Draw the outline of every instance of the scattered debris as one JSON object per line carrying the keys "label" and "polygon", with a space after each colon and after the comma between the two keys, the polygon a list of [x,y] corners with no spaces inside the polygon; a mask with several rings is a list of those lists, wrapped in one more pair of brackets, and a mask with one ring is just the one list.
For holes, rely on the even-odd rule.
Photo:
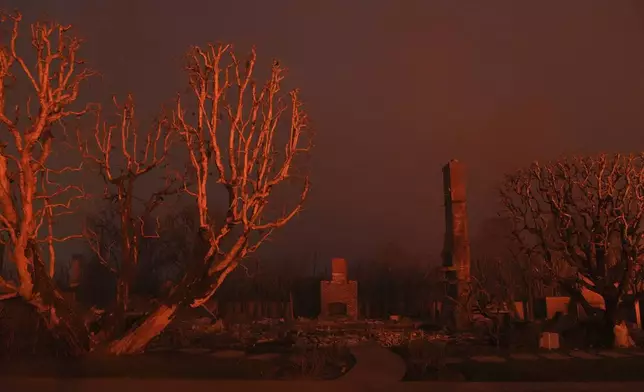
{"label": "scattered debris", "polygon": [[264,354],[279,355],[295,350],[304,350],[334,347],[352,347],[368,341],[374,341],[385,347],[393,347],[405,345],[413,341],[424,341],[444,344],[467,344],[475,340],[474,334],[450,334],[443,330],[421,328],[425,324],[413,322],[405,318],[399,318],[395,321],[367,320],[358,322],[349,320],[315,320],[300,318],[287,322],[283,319],[263,319],[250,323],[226,324],[220,319],[214,320],[209,317],[202,317],[195,320],[183,322],[176,326],[173,333],[176,338],[155,344],[150,350],[161,351],[168,347],[184,347],[180,351],[186,353],[199,353],[215,351],[211,355],[224,358],[237,358],[248,354],[250,358],[262,358]]}
{"label": "scattered debris", "polygon": [[635,346],[635,344],[631,336],[630,336],[628,328],[624,320],[621,323],[614,326],[614,331],[615,339],[614,344],[615,348],[631,348]]}
{"label": "scattered debris", "polygon": [[559,349],[560,345],[559,338],[559,334],[554,332],[544,332],[541,334],[540,343],[539,342],[540,348],[550,350],[554,350]]}
{"label": "scattered debris", "polygon": [[211,318],[206,317],[202,317],[194,321],[194,323],[191,330],[204,333],[217,333],[225,331],[225,327],[222,319],[218,319],[213,323]]}
{"label": "scattered debris", "polygon": [[193,327],[208,325],[212,324],[212,319],[208,317],[202,317],[194,320],[193,321]]}

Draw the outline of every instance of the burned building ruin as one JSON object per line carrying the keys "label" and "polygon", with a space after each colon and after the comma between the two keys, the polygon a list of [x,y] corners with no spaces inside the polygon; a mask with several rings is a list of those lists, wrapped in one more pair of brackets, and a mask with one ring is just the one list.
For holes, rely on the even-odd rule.
{"label": "burned building ruin", "polygon": [[332,272],[330,281],[321,281],[320,291],[321,297],[321,301],[320,318],[341,317],[345,317],[352,320],[358,320],[358,287],[357,282],[348,280],[346,260],[341,258],[334,258],[332,261]]}

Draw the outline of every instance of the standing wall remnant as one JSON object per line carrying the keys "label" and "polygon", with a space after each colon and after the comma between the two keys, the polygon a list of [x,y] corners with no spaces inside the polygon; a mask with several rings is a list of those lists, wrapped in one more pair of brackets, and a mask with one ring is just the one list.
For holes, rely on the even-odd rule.
{"label": "standing wall remnant", "polygon": [[470,247],[467,220],[465,174],[464,164],[456,160],[452,160],[443,167],[443,172],[445,207],[445,240],[443,254],[443,266],[445,271],[446,285],[446,301],[443,307],[449,318],[448,322],[453,323],[457,329],[467,328],[470,319],[468,302],[470,277]]}

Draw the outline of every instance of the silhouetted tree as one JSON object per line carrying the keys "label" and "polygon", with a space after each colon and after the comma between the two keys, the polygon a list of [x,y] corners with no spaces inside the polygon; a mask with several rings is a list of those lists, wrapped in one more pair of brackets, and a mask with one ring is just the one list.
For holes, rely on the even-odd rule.
{"label": "silhouetted tree", "polygon": [[[473,260],[472,265],[472,273],[479,280],[478,285],[483,282],[487,285],[495,287],[506,287],[511,290],[508,294],[515,300],[527,301],[526,317],[530,318],[534,317],[533,310],[534,299],[545,296],[547,289],[544,285],[545,280],[530,261],[528,256],[522,251],[522,247],[513,234],[513,220],[506,215],[485,220],[482,224],[478,234],[473,238],[472,245]],[[493,287],[487,287],[487,291],[495,291]]]}
{"label": "silhouetted tree", "polygon": [[[0,285],[9,290],[14,290],[38,311],[47,326],[75,352],[87,351],[89,341],[81,322],[74,322],[74,316],[57,289],[53,277],[55,269],[54,243],[68,239],[54,236],[51,221],[60,214],[69,212],[72,202],[83,197],[80,186],[61,184],[54,179],[63,172],[78,171],[80,167],[53,167],[50,158],[56,142],[54,133],[66,119],[81,117],[91,109],[91,105],[74,109],[74,105],[78,99],[81,84],[95,73],[85,67],[78,56],[81,40],[69,35],[70,27],[55,23],[36,23],[32,25],[30,41],[34,52],[33,62],[29,63],[32,56],[19,53],[19,46],[21,14],[1,13],[0,20],[10,25],[5,44],[0,50],[0,123],[3,136],[0,145],[0,227],[8,236],[7,246],[19,278],[17,283],[0,280]],[[31,93],[21,103],[14,81],[19,74],[23,76]],[[38,246],[42,242],[49,243],[49,269],[39,255]],[[44,224],[46,228],[46,236],[40,235]]]}
{"label": "silhouetted tree", "polygon": [[[19,29],[22,15],[2,14],[2,21],[11,23],[8,42],[0,51],[0,124],[9,136],[0,143],[0,230],[8,235],[6,245],[18,275],[17,282],[0,278],[2,290],[13,292],[36,309],[49,329],[77,355],[102,346],[115,355],[139,352],[170,323],[179,307],[186,305],[197,307],[207,301],[242,260],[257,250],[272,233],[285,225],[300,212],[309,190],[308,174],[297,171],[312,146],[306,117],[297,90],[285,96],[280,93],[285,70],[274,61],[267,83],[256,86],[253,76],[256,61],[255,50],[242,65],[228,45],[210,45],[205,48],[192,47],[187,56],[187,70],[192,96],[180,99],[170,119],[160,121],[147,137],[135,131],[133,119],[134,103],[129,99],[120,108],[121,121],[116,129],[98,122],[94,141],[99,153],[91,153],[86,141],[80,140],[85,159],[96,163],[108,187],[107,193],[117,204],[119,257],[115,264],[104,257],[110,242],[93,242],[96,256],[114,269],[119,283],[116,301],[121,312],[127,304],[127,293],[132,282],[142,239],[148,235],[142,226],[169,187],[155,193],[138,212],[134,212],[134,182],[143,175],[163,165],[169,145],[168,132],[176,132],[185,148],[190,173],[180,176],[180,189],[195,199],[197,228],[193,248],[166,299],[139,324],[123,334],[107,334],[105,340],[91,338],[83,319],[59,291],[54,279],[55,243],[67,239],[54,236],[54,220],[61,210],[68,212],[72,202],[85,197],[81,186],[54,182],[54,175],[82,169],[78,167],[53,168],[48,158],[54,150],[58,151],[53,132],[65,119],[80,117],[99,106],[93,105],[72,109],[79,96],[79,85],[95,73],[85,68],[78,55],[81,41],[69,35],[70,27],[54,23],[33,23],[31,41],[36,57],[32,65],[18,51]],[[11,85],[19,72],[28,83],[34,95],[21,104]],[[40,243],[49,244],[49,269],[40,254]],[[291,208],[278,208],[279,197],[297,200]],[[218,221],[212,217],[212,210],[225,211],[225,219]],[[121,160],[111,160],[115,152],[121,153]],[[99,238],[86,231],[87,238]],[[117,147],[110,142],[117,138]],[[292,189],[288,184],[300,184]]]}
{"label": "silhouetted tree", "polygon": [[[194,205],[187,205],[177,208],[171,208],[163,215],[158,217],[158,221],[149,225],[156,231],[155,235],[140,236],[137,240],[134,258],[136,258],[136,274],[131,282],[132,293],[143,295],[149,297],[157,297],[161,295],[161,287],[168,281],[176,283],[180,278],[183,271],[188,267],[193,253],[194,241],[198,232],[198,214]],[[120,215],[118,205],[109,201],[101,204],[100,212],[91,214],[87,218],[86,229],[96,271],[109,271],[113,281],[119,274],[119,266],[121,262],[122,230],[120,230]],[[212,213],[212,221],[223,222],[222,217]],[[92,278],[85,283],[88,284],[96,278]]]}
{"label": "silhouetted tree", "polygon": [[644,202],[644,155],[607,155],[603,154],[598,156],[568,158],[546,164],[533,163],[530,167],[507,176],[501,192],[505,214],[512,219],[514,236],[536,271],[559,285],[590,312],[594,312],[581,293],[582,287],[601,295],[606,303],[603,321],[607,343],[612,342],[614,325],[617,318],[618,304],[625,292],[631,288],[634,281],[634,273],[642,255],[644,231],[641,224]]}
{"label": "silhouetted tree", "polygon": [[[209,45],[205,48],[193,47],[187,55],[187,68],[193,99],[179,100],[171,123],[186,145],[192,172],[190,179],[194,186],[186,186],[184,190],[195,198],[199,218],[201,254],[196,255],[169,297],[142,323],[110,346],[110,352],[118,354],[139,352],[170,323],[178,307],[185,304],[195,307],[203,305],[245,257],[256,251],[273,232],[286,224],[300,212],[309,190],[308,176],[297,172],[298,160],[310,150],[306,117],[297,91],[292,91],[286,101],[280,94],[284,71],[277,61],[273,63],[268,81],[262,86],[257,86],[253,78],[256,61],[255,49],[242,66],[229,45]],[[288,210],[273,208],[277,189],[294,181],[302,182],[301,188],[294,196],[298,201]],[[226,219],[223,224],[212,223],[210,216],[212,202],[220,201],[225,207]],[[287,124],[282,124],[284,114],[288,116]],[[293,195],[286,190],[283,196]]]}
{"label": "silhouetted tree", "polygon": [[[117,220],[104,220],[100,223],[105,227],[112,225],[119,230],[119,238],[100,238],[89,225],[85,229],[85,238],[98,259],[112,266],[106,270],[114,273],[116,278],[116,295],[109,319],[111,334],[123,332],[125,317],[131,290],[137,276],[141,243],[145,238],[158,237],[158,219],[153,223],[155,211],[165,198],[177,194],[182,183],[176,173],[166,173],[165,183],[153,190],[147,185],[146,192],[142,192],[141,180],[156,175],[156,170],[165,168],[172,142],[172,133],[165,118],[157,121],[154,127],[146,131],[141,131],[136,122],[134,99],[130,95],[121,106],[113,99],[118,113],[114,124],[102,120],[101,112],[97,110],[97,120],[93,135],[85,138],[78,132],[78,143],[85,161],[89,163],[90,168],[97,170],[104,183],[103,199],[109,203],[108,208],[113,209],[116,214]],[[116,261],[104,259],[117,250],[120,254]],[[108,240],[108,244],[101,244],[100,240]]]}

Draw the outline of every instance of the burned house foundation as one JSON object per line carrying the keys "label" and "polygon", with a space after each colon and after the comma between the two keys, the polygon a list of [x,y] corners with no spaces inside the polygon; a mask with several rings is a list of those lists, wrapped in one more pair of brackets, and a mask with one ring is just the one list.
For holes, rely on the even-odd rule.
{"label": "burned house foundation", "polygon": [[332,273],[331,280],[327,281],[321,281],[320,286],[321,305],[320,314],[320,318],[346,318],[352,320],[358,320],[358,287],[357,282],[348,280],[347,273],[347,264],[345,259],[337,258],[332,259]]}

